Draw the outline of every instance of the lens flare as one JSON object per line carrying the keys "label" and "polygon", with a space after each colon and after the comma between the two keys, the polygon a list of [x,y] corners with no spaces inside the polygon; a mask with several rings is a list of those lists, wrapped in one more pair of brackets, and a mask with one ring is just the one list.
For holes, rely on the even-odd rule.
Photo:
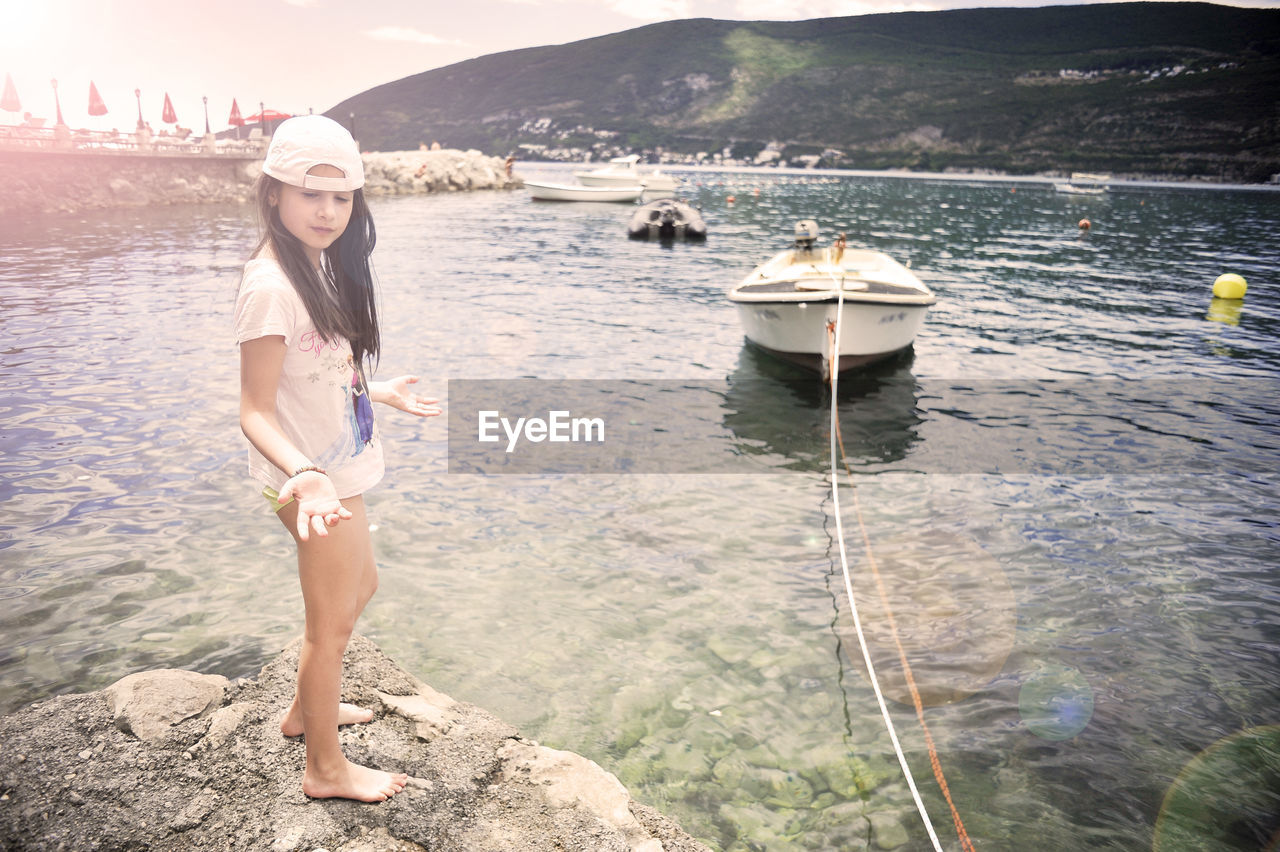
{"label": "lens flare", "polygon": [[1085,729],[1092,717],[1094,708],[1093,691],[1083,674],[1073,667],[1051,665],[1045,667],[1025,681],[1019,692],[1019,712],[1022,720],[1033,734],[1044,739],[1058,741],[1072,738]]}
{"label": "lens flare", "polygon": [[1208,849],[1251,849],[1276,850],[1280,845],[1280,725],[1267,725],[1246,729],[1219,740],[1188,762],[1166,794],[1156,824],[1153,840],[1153,852],[1196,852]]}

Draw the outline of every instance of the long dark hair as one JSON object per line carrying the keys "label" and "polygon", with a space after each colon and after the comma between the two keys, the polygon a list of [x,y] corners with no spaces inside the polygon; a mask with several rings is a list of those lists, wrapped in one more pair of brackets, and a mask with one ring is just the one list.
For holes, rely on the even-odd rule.
{"label": "long dark hair", "polygon": [[[351,219],[340,238],[323,252],[321,268],[318,272],[311,264],[300,241],[284,227],[272,197],[278,198],[283,183],[263,172],[257,182],[258,209],[263,235],[254,253],[255,258],[267,246],[279,262],[302,301],[315,328],[327,342],[349,339],[355,366],[363,376],[366,359],[377,361],[380,351],[380,334],[372,269],[370,257],[376,243],[376,232],[362,189],[353,190]],[[336,292],[337,301],[330,297],[329,292]]]}

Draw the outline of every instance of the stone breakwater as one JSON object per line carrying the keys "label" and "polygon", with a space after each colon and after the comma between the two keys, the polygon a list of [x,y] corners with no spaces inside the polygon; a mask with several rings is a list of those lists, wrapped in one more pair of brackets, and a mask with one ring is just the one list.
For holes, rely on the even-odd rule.
{"label": "stone breakwater", "polygon": [[523,182],[516,176],[507,177],[504,158],[487,156],[476,150],[441,149],[429,151],[389,152],[365,153],[363,157],[366,174],[366,194],[373,195],[449,192],[488,189],[512,189],[522,186]]}
{"label": "stone breakwater", "polygon": [[[261,157],[208,156],[39,150],[0,150],[0,184],[6,188],[0,196],[0,218],[42,213],[71,213],[104,208],[197,203],[246,203],[252,200],[254,183],[260,171]],[[523,185],[519,178],[506,175],[504,160],[474,151],[449,150],[364,153],[367,195],[379,195],[515,188]]]}
{"label": "stone breakwater", "polygon": [[132,674],[100,692],[59,696],[0,719],[0,850],[270,850],[274,852],[508,852],[512,850],[562,850],[566,852],[709,852],[668,818],[633,800],[615,777],[579,755],[538,745],[479,708],[450,699],[398,667],[367,639],[355,637],[344,660],[344,699],[375,710],[373,722],[342,729],[343,751],[357,762],[410,774],[410,786],[389,801],[371,805],[342,800],[310,800],[301,791],[304,743],[283,737],[277,726],[292,696],[297,660],[297,643],[267,664],[255,679],[231,682],[221,677],[174,669]]}

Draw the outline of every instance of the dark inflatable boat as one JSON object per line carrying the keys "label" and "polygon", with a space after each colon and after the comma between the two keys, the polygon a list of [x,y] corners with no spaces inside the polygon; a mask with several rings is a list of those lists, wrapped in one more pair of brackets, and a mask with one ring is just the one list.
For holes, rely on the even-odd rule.
{"label": "dark inflatable boat", "polygon": [[645,204],[637,209],[628,224],[628,236],[635,239],[690,240],[705,240],[707,231],[706,225],[699,211],[688,204],[668,198],[656,200]]}

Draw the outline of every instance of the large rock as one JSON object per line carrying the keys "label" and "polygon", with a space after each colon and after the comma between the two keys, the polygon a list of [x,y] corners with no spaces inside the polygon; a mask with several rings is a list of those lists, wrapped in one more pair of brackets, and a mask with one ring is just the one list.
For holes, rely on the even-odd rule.
{"label": "large rock", "polygon": [[216,675],[207,675],[181,670],[162,670],[136,673],[125,677],[103,691],[108,707],[114,715],[114,722],[120,729],[150,743],[158,743],[167,738],[174,726],[189,718],[203,716],[223,703],[225,691],[230,685],[226,678]]}
{"label": "large rock", "polygon": [[271,661],[254,680],[231,684],[215,676],[173,671],[136,673],[100,692],[58,697],[0,719],[0,850],[244,850],[358,852],[495,852],[554,849],[569,852],[693,852],[706,849],[658,812],[635,802],[615,777],[584,757],[539,746],[484,711],[437,692],[398,667],[366,639],[355,638],[345,659],[345,699],[375,709],[374,722],[342,729],[343,748],[352,760],[412,775],[408,789],[376,806],[341,800],[310,800],[301,793],[304,744],[280,735],[278,724],[292,696],[297,660],[296,644]]}
{"label": "large rock", "polygon": [[451,192],[485,189],[508,189],[521,186],[522,182],[518,177],[506,175],[505,162],[502,158],[487,156],[476,150],[437,149],[431,150],[392,152],[367,152],[362,155],[366,174],[365,192],[371,195]]}

